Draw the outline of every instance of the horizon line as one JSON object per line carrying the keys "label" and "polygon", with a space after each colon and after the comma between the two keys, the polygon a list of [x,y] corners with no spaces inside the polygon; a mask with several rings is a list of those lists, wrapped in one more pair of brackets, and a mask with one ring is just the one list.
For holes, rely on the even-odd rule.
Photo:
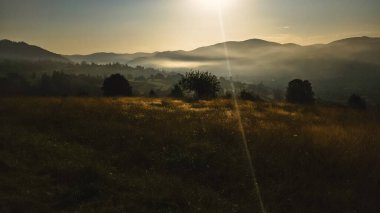
{"label": "horizon line", "polygon": [[42,46],[41,46],[34,44],[28,43],[27,41],[19,40],[13,40],[6,38],[0,39],[0,41],[8,41],[18,43],[24,43],[28,45],[38,47],[50,52],[56,54],[63,56],[86,56],[96,54],[115,54],[120,55],[127,54],[131,55],[136,54],[149,54],[167,52],[172,52],[181,51],[190,52],[201,48],[213,46],[231,42],[245,42],[253,40],[258,40],[270,43],[274,43],[282,45],[287,45],[292,44],[304,47],[319,45],[326,45],[335,42],[347,39],[362,38],[376,39],[380,38],[380,35],[379,37],[375,36],[375,37],[364,35],[362,36],[357,36],[347,37],[335,40],[333,40],[329,42],[308,44],[304,45],[292,42],[281,43],[260,38],[254,38],[242,40],[229,40],[225,42],[220,42],[202,46],[195,48],[194,48],[187,50],[182,49],[164,50],[151,51],[151,52],[147,51],[127,52],[119,52],[105,51],[101,51],[93,52],[85,54],[75,54],[77,53],[69,54],[63,54],[52,51]]}

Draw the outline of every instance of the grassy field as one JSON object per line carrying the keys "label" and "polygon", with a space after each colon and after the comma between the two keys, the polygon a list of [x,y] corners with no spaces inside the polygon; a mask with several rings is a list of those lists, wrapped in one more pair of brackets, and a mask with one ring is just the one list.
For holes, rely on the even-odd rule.
{"label": "grassy field", "polygon": [[[0,212],[242,212],[260,212],[241,138],[233,105],[230,100],[220,100],[190,103],[168,99],[122,98],[118,99],[96,98],[2,98],[0,102]],[[255,103],[241,101],[241,106],[243,122],[261,190],[263,201],[268,213],[277,212],[380,212],[380,111],[371,110],[362,112],[334,106],[300,106],[281,103]]]}

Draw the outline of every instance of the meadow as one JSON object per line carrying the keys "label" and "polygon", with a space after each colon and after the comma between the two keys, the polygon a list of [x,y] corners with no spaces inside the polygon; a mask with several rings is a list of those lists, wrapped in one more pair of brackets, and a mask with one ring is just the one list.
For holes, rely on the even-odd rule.
{"label": "meadow", "polygon": [[[221,99],[209,101],[191,102],[169,99],[131,98],[0,98],[0,212],[9,212],[260,212],[258,202],[243,145],[233,102]],[[380,212],[380,111],[376,109],[361,111],[330,105],[296,105],[279,102],[261,102],[239,101],[242,119],[265,207],[268,213],[283,212]]]}

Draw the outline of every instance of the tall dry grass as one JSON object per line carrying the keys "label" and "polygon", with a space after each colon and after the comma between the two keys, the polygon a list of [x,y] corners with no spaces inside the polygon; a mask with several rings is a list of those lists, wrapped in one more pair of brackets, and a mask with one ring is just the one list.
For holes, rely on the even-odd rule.
{"label": "tall dry grass", "polygon": [[[257,201],[242,144],[233,103],[229,100],[219,100],[188,103],[172,99],[110,98],[7,98],[0,101],[0,209],[5,212],[220,212],[258,212]],[[378,200],[380,189],[380,144],[380,115],[377,110],[356,111],[340,107],[324,106],[302,106],[283,103],[256,103],[241,101],[240,105],[242,117],[267,212],[379,212]]]}

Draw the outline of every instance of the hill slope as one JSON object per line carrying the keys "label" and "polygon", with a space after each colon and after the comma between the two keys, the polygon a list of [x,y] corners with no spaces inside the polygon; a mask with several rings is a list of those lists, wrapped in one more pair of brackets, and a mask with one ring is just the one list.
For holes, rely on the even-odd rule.
{"label": "hill slope", "polygon": [[[380,86],[378,83],[380,79],[380,38],[358,37],[336,41],[328,44],[319,45],[303,46],[292,44],[281,44],[259,40],[251,40],[240,42],[228,42],[225,44],[228,49],[230,62],[233,74],[237,80],[255,83],[261,82],[272,87],[284,88],[290,80],[297,78],[310,80],[315,88],[318,97],[329,100],[337,100],[336,97],[340,97],[339,101],[345,102],[347,97],[352,93],[359,93],[376,102],[380,101]],[[162,67],[168,69],[179,71],[186,71],[190,69],[198,69],[211,72],[218,75],[227,75],[227,73],[224,44],[223,43],[205,47],[199,48],[192,51],[170,52],[158,53],[150,57],[138,58],[130,62],[132,65],[137,64],[155,67]]]}
{"label": "hill slope", "polygon": [[108,53],[102,52],[98,52],[100,53],[96,53],[88,55],[66,55],[67,58],[74,62],[81,63],[79,62],[85,61],[91,63],[103,64],[112,63],[117,63],[115,62],[122,63],[128,63],[132,60],[142,57],[146,57],[152,55],[149,53],[142,53],[126,54]]}
{"label": "hill slope", "polygon": [[[365,97],[371,102],[380,102],[380,87],[378,83],[380,79],[380,38],[356,37],[339,40],[326,44],[304,46],[293,44],[282,44],[256,39],[238,42],[232,41],[199,48],[189,51],[170,51],[150,53],[121,54],[109,53],[97,53],[89,55],[81,55],[65,56],[73,61],[78,62],[84,61],[98,63],[110,63],[114,62],[127,63],[133,66],[139,65],[178,72],[184,72],[194,68],[203,71],[209,71],[217,75],[226,76],[228,72],[226,63],[224,46],[228,47],[229,59],[235,80],[257,84],[261,82],[270,87],[275,88],[285,89],[288,82],[296,78],[307,79],[312,83],[318,98],[334,101],[345,102],[352,93],[357,93]],[[21,43],[15,44],[11,42],[12,46],[25,47],[29,48],[12,48],[19,50],[14,54],[10,51],[4,51],[7,55],[11,54],[13,58],[24,58],[41,60],[41,58],[49,59],[53,56],[40,48]],[[53,60],[61,60],[62,56],[54,54]],[[37,50],[46,54],[33,54]],[[2,41],[6,44],[10,41]]]}
{"label": "hill slope", "polygon": [[40,61],[49,61],[47,60],[54,61],[69,62],[69,60],[60,55],[46,50],[36,46],[30,45],[24,42],[15,42],[8,40],[0,40],[0,60],[2,59],[17,60]]}
{"label": "hill slope", "polygon": [[[356,37],[332,42],[328,44],[302,46],[295,44],[282,44],[256,39],[238,42],[227,42],[199,48],[191,51],[171,51],[151,53],[127,54],[107,54],[107,60],[103,57],[100,59],[93,57],[98,54],[83,56],[79,59],[97,63],[110,62],[126,62],[131,65],[140,65],[178,71],[187,71],[190,69],[198,69],[211,72],[218,75],[226,75],[225,48],[223,47],[227,46],[233,73],[240,80],[259,82],[261,81],[267,84],[273,84],[273,86],[281,86],[293,78],[306,78],[315,82],[325,81],[326,82],[331,81],[335,83],[340,80],[351,85],[357,84],[361,87],[363,82],[370,81],[369,84],[373,85],[372,79],[380,79],[380,38]],[[73,56],[68,56],[72,61],[77,59]],[[350,85],[344,85],[341,89],[348,88]]]}

